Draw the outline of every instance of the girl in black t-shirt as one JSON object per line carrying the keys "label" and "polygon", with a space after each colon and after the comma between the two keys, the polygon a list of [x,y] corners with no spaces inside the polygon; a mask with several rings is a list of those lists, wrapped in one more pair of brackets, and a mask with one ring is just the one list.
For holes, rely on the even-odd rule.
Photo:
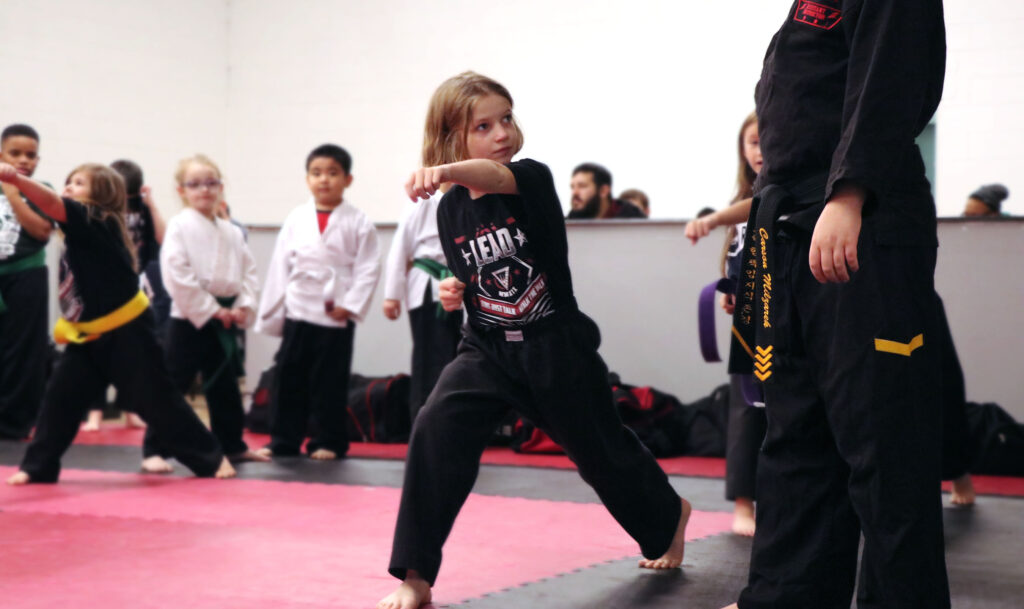
{"label": "girl in black t-shirt", "polygon": [[523,413],[561,445],[619,523],[637,540],[645,557],[639,566],[661,570],[680,566],[690,505],[678,497],[653,457],[617,416],[607,379],[608,370],[597,352],[601,337],[595,323],[578,310],[573,294],[564,219],[549,169],[535,160],[510,161],[522,146],[522,136],[513,116],[511,95],[500,83],[469,71],[444,82],[431,99],[425,132],[424,159],[428,166],[415,171],[406,186],[410,199],[426,199],[446,183],[450,185],[438,208],[438,229],[448,266],[456,276],[441,282],[440,298],[445,310],[468,309],[468,321],[455,359],[444,370],[413,426],[389,572],[404,582],[377,605],[378,609],[412,609],[429,602],[440,564],[442,546],[476,478],[480,457],[496,427],[510,409]]}
{"label": "girl in black t-shirt", "polygon": [[82,165],[69,174],[63,199],[47,187],[17,173],[12,166],[0,162],[0,181],[14,184],[60,225],[65,237],[65,250],[62,256],[59,292],[62,315],[54,330],[56,341],[67,344],[47,387],[35,432],[18,472],[8,479],[9,484],[20,485],[32,482],[56,482],[60,472],[60,459],[73,440],[85,410],[112,383],[130,404],[135,404],[153,432],[158,435],[170,454],[200,476],[232,477],[235,473],[212,434],[204,426],[171,381],[154,332],[154,324],[145,295],[139,290],[134,257],[124,222],[125,190],[123,179],[109,167],[93,164]]}

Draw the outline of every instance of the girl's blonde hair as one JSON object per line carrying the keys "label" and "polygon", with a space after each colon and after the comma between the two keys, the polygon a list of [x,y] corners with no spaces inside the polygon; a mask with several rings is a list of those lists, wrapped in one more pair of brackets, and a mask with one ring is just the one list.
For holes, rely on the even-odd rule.
{"label": "girl's blonde hair", "polygon": [[[179,161],[178,166],[174,174],[175,181],[179,188],[184,188],[185,175],[190,164],[199,164],[204,165],[213,170],[218,180],[223,181],[223,176],[218,166],[208,157],[202,154],[197,154],[187,157]],[[184,205],[188,206],[188,201],[182,194],[182,200]]]}
{"label": "girl's blonde hair", "polygon": [[118,172],[107,166],[94,163],[87,163],[78,166],[69,173],[65,183],[69,183],[75,174],[82,172],[90,176],[90,190],[87,201],[79,201],[86,206],[89,219],[104,222],[111,220],[118,226],[121,237],[130,257],[132,268],[137,270],[137,262],[135,248],[128,232],[125,217],[127,205],[126,189],[124,180]]}
{"label": "girl's blonde hair", "polygon": [[[428,167],[465,160],[468,156],[466,137],[474,106],[478,98],[493,94],[501,96],[509,102],[510,107],[514,105],[510,93],[504,86],[492,79],[471,71],[466,71],[443,82],[436,90],[431,98],[426,119],[422,152],[423,167]],[[523,134],[513,114],[512,122],[516,130],[517,141],[514,145],[514,154],[523,147]]]}
{"label": "girl's blonde hair", "polygon": [[[750,125],[757,123],[757,117],[755,112],[751,112],[742,123],[738,135],[737,149],[738,157],[738,164],[735,194],[730,204],[752,197],[754,184],[757,174],[747,161],[744,152],[744,133]],[[727,231],[720,262],[722,276],[726,275],[726,270],[729,247],[738,234],[735,225],[731,225]]]}

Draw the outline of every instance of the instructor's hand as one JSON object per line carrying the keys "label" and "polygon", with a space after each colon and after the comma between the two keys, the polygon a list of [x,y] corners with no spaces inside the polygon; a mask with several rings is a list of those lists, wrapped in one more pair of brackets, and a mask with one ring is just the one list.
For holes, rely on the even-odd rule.
{"label": "instructor's hand", "polygon": [[440,301],[444,310],[450,312],[458,310],[462,307],[463,300],[463,296],[466,285],[454,277],[450,277],[441,281],[439,285],[439,295]]}
{"label": "instructor's hand", "polygon": [[813,276],[821,283],[833,282],[840,283],[849,281],[850,273],[858,271],[857,245],[861,226],[862,212],[865,196],[863,189],[849,184],[842,186],[835,191],[832,198],[825,206],[816,224],[810,245],[809,264]]}

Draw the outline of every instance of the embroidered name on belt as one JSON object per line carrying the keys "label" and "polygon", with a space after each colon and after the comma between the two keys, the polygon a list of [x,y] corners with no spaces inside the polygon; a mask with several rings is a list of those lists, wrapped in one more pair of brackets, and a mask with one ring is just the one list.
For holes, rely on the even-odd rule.
{"label": "embroidered name on belt", "polygon": [[842,14],[840,10],[820,3],[807,0],[801,0],[798,4],[794,16],[794,21],[802,23],[825,30],[831,30],[842,20]]}

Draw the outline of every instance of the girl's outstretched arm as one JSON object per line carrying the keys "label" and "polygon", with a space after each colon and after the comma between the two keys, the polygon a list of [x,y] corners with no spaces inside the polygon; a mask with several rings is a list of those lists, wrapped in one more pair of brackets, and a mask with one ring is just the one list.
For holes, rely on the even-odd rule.
{"label": "girl's outstretched arm", "polygon": [[700,218],[692,220],[686,225],[685,235],[694,245],[700,239],[708,235],[710,231],[719,226],[725,226],[740,223],[748,219],[752,202],[751,197],[737,202],[724,209]]}
{"label": "girl's outstretched arm", "polygon": [[6,163],[0,163],[0,182],[8,183],[16,187],[25,195],[45,214],[57,222],[65,222],[67,218],[63,201],[56,192],[44,185],[18,173],[14,167]]}
{"label": "girl's outstretched arm", "polygon": [[470,160],[419,169],[413,172],[405,186],[407,194],[413,202],[423,199],[427,199],[445,183],[459,184],[469,189],[474,195],[493,194],[518,194],[518,189],[513,174],[507,167],[498,162],[484,159],[472,159]]}

